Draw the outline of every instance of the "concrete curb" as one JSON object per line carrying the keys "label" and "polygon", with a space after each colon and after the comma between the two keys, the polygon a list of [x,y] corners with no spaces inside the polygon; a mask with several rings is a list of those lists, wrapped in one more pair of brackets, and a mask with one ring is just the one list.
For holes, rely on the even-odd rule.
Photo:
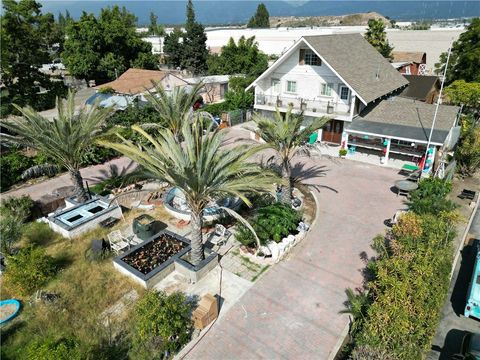
{"label": "concrete curb", "polygon": [[460,243],[456,252],[449,278],[450,282],[451,281],[453,276],[456,265],[460,257],[461,250],[463,249],[465,245],[465,241],[470,229],[472,223],[476,213],[479,207],[480,201],[480,196],[477,196],[476,203],[472,213],[471,214]]}
{"label": "concrete curb", "polygon": [[348,335],[350,327],[350,323],[347,323],[342,332],[340,337],[337,341],[334,347],[330,352],[328,356],[327,360],[334,360],[340,351],[344,344],[345,340]]}

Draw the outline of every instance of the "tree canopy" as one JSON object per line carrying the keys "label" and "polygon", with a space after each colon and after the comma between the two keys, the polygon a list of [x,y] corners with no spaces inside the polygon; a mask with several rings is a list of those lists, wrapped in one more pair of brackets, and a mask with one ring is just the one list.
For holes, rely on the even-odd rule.
{"label": "tree canopy", "polygon": [[148,35],[163,36],[165,35],[165,31],[163,26],[162,25],[158,25],[157,22],[158,17],[155,13],[151,12],[150,15],[150,23],[148,27]]}
{"label": "tree canopy", "polygon": [[[468,82],[480,82],[480,73],[479,69],[480,59],[480,18],[474,18],[466,29],[466,31],[462,33],[457,41],[453,42],[450,59],[445,81],[449,84],[456,80],[464,80]],[[436,72],[438,74],[443,74],[447,58],[447,51],[441,54],[439,63],[435,64]]]}
{"label": "tree canopy", "polygon": [[33,0],[22,0],[18,2],[13,0],[4,0],[3,5],[3,14],[1,18],[1,78],[5,88],[1,93],[1,117],[5,116],[13,110],[10,104],[15,103],[23,106],[29,105],[38,110],[43,110],[54,106],[56,95],[64,95],[65,90],[62,82],[52,82],[49,77],[38,70],[42,64],[51,62],[51,50],[53,45],[61,41],[62,35],[57,26],[51,13],[42,14],[41,9],[42,5]]}
{"label": "tree canopy", "polygon": [[248,28],[268,28],[270,27],[269,18],[269,13],[266,7],[263,3],[260,3],[257,8],[256,12],[255,13],[250,19],[247,25]]}
{"label": "tree canopy", "polygon": [[208,50],[206,46],[207,37],[203,25],[196,21],[192,0],[187,2],[186,15],[187,19],[184,32],[179,29],[176,29],[165,37],[164,47],[164,51],[167,56],[167,63],[171,66],[189,70],[196,74],[204,74],[207,70],[207,64]]}
{"label": "tree canopy", "polygon": [[65,42],[65,48],[62,54],[63,61],[71,74],[77,77],[89,79],[94,79],[98,82],[111,80],[125,71],[130,67],[140,67],[150,69],[155,69],[158,62],[151,52],[151,44],[144,42],[136,31],[136,17],[124,8],[114,6],[102,9],[98,18],[92,13],[88,14],[84,12],[78,21],[68,23],[66,30],[67,38]]}
{"label": "tree canopy", "polygon": [[392,58],[392,54],[393,47],[389,44],[386,33],[385,29],[386,27],[382,19],[370,19],[368,22],[368,26],[367,31],[365,34],[365,39],[382,54],[385,58],[390,59]]}
{"label": "tree canopy", "polygon": [[448,101],[453,104],[458,105],[463,105],[465,110],[472,113],[475,119],[478,119],[480,115],[480,82],[472,82],[470,83],[463,80],[456,80],[445,89],[445,93],[448,97]]}

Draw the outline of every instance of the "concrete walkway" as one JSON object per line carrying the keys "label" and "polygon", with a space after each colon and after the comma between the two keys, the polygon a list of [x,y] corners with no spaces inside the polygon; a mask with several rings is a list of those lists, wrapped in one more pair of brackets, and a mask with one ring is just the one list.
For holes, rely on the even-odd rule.
{"label": "concrete walkway", "polygon": [[[33,185],[27,185],[15,190],[10,190],[1,194],[1,198],[16,197],[24,195],[29,195],[34,200],[39,200],[43,195],[50,194],[56,189],[67,186],[72,186],[72,183],[68,173],[63,174]],[[129,159],[125,157],[119,157],[121,158],[114,159],[104,164],[87,167],[82,169],[81,173],[85,181],[88,181],[89,184],[93,184],[98,182],[105,178],[109,171],[110,166],[116,166],[119,172],[126,171],[131,171],[134,167],[134,163]]]}
{"label": "concrete walkway", "polygon": [[356,288],[362,284],[363,254],[373,255],[370,246],[373,237],[384,230],[383,220],[392,216],[396,210],[403,207],[403,197],[398,197],[389,189],[399,176],[395,170],[345,160],[338,162],[304,159],[304,169],[313,176],[305,182],[319,186],[314,192],[321,212],[306,239],[297,246],[289,259],[276,265],[269,271],[215,324],[207,335],[187,354],[186,359],[327,359],[348,323],[348,316],[337,313],[344,307],[346,287]]}

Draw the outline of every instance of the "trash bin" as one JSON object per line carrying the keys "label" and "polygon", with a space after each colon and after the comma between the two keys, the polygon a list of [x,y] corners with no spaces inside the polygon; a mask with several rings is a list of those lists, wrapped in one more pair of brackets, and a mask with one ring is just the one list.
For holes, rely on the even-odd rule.
{"label": "trash bin", "polygon": [[143,214],[133,220],[133,231],[136,236],[142,240],[146,240],[150,238],[155,235],[157,231],[156,227],[156,223],[155,219],[151,216],[146,214]]}

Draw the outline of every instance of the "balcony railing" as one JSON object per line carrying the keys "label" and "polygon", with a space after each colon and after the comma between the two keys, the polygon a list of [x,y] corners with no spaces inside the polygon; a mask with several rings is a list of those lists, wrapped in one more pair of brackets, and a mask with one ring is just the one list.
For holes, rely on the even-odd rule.
{"label": "balcony railing", "polygon": [[348,115],[350,111],[350,105],[332,100],[322,99],[308,100],[296,97],[290,97],[278,95],[269,95],[256,93],[255,104],[281,108],[287,108],[291,106],[296,110],[322,113],[327,114],[341,114]]}

